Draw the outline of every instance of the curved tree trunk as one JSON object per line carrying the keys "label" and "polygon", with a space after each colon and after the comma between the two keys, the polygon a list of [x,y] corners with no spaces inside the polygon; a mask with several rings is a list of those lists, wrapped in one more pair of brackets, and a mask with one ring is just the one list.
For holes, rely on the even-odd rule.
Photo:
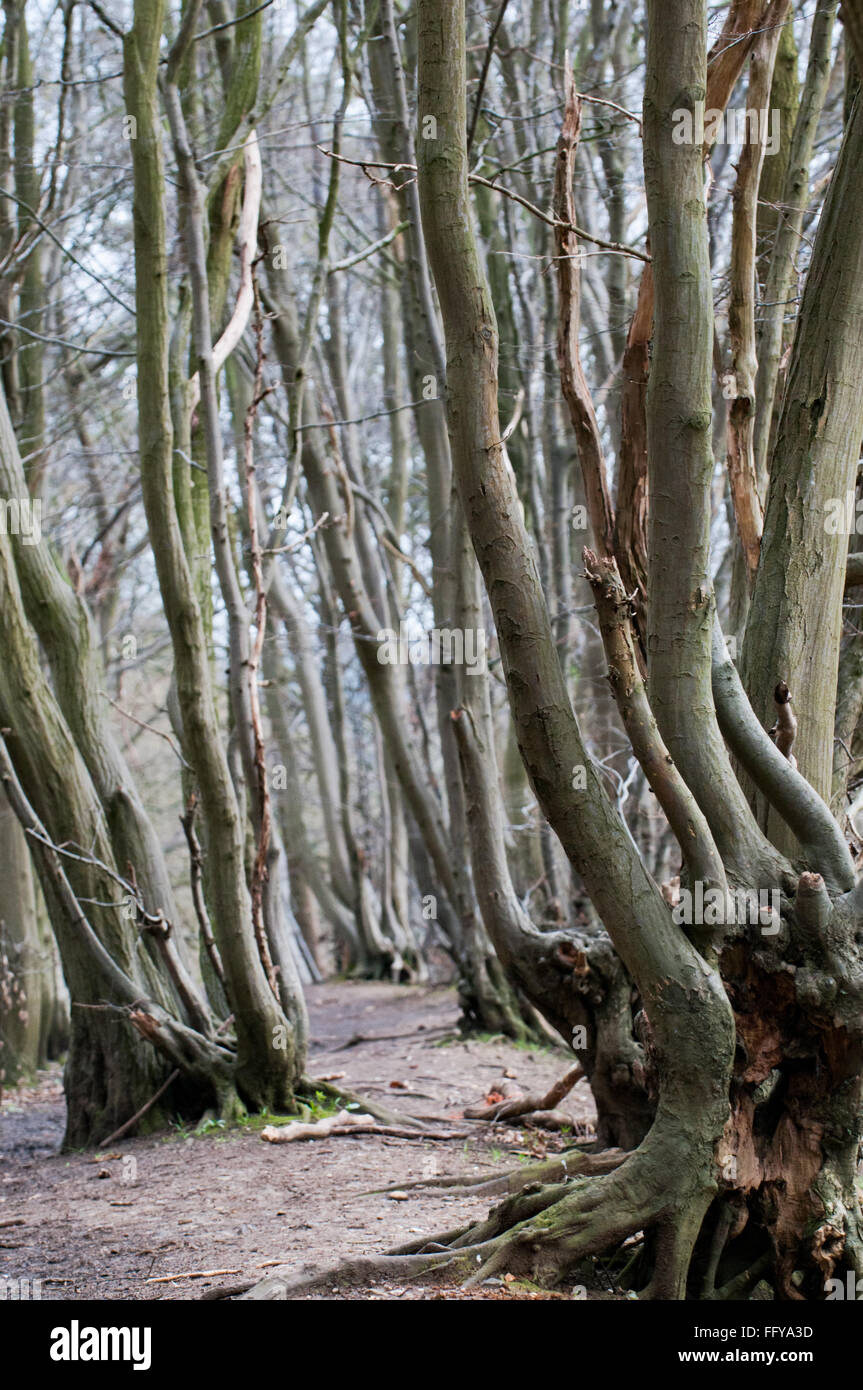
{"label": "curved tree trunk", "polygon": [[[145,511],[173,647],[185,754],[197,774],[210,859],[214,931],[225,971],[229,1002],[234,1012],[238,1043],[237,1082],[245,1098],[255,1105],[290,1106],[303,1063],[303,1019],[287,1019],[271,987],[255,936],[244,859],[244,828],[214,708],[205,630],[178,523],[172,484],[173,462],[168,386],[169,332],[166,274],[166,240],[161,132],[155,100],[164,5],[137,3],[134,25],[124,42],[124,79],[127,108],[138,124],[133,150],[136,295],[138,322],[138,395],[142,486]],[[205,295],[197,294],[199,366],[211,437],[215,431],[211,342],[203,319],[207,311]],[[217,476],[211,478],[211,514],[217,558],[222,557],[224,585],[229,583],[224,557],[224,496]],[[197,7],[187,10],[183,39],[189,38]],[[192,255],[193,270],[201,271],[199,261]]]}
{"label": "curved tree trunk", "polygon": [[[68,1105],[66,1143],[72,1147],[98,1142],[149,1100],[165,1079],[165,1064],[123,1015],[136,999],[153,1002],[153,1016],[171,1009],[176,999],[173,983],[161,974],[154,958],[138,949],[138,909],[116,868],[98,798],[79,752],[40,667],[35,641],[25,618],[8,538],[0,535],[0,634],[5,655],[0,672],[0,714],[17,776],[25,789],[28,805],[14,808],[25,830],[39,832],[32,845],[58,945],[72,1001],[70,1050],[64,1077]],[[74,846],[61,860],[69,881],[65,899],[47,871],[61,857],[41,844],[45,836],[49,845]],[[97,915],[91,934],[78,928],[83,902],[105,905],[89,909]],[[208,1054],[219,1075],[225,1068],[206,1038],[198,1034],[201,1056]],[[11,762],[0,767],[11,800],[13,788]],[[202,1083],[208,1104],[216,1091],[212,1078]],[[155,1107],[147,1123],[157,1123],[161,1114]],[[180,1024],[174,1039],[185,1034]]]}

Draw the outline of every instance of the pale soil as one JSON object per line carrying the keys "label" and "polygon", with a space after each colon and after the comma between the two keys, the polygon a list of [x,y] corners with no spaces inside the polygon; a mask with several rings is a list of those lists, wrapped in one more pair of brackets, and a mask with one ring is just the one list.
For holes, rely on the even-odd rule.
{"label": "pale soil", "polygon": [[[560,1137],[462,1120],[463,1108],[478,1103],[509,1072],[523,1091],[542,1092],[571,1065],[572,1057],[557,1049],[525,1050],[504,1041],[453,1040],[458,1008],[453,990],[352,982],[317,985],[308,991],[312,1034],[309,1075],[326,1078],[340,1072],[345,1086],[405,1114],[443,1119],[450,1129],[470,1131],[470,1139],[439,1142],[364,1135],[277,1146],[264,1143],[257,1131],[212,1131],[198,1138],[179,1131],[121,1142],[108,1154],[60,1154],[64,1105],[58,1070],[43,1075],[38,1086],[10,1093],[0,1106],[0,1277],[40,1279],[43,1299],[195,1300],[208,1290],[276,1276],[289,1282],[336,1264],[340,1259],[378,1252],[484,1215],[490,1200],[420,1190],[403,1201],[371,1189],[433,1175],[496,1173],[565,1146]],[[581,1082],[563,1104],[580,1133],[588,1133],[594,1112],[588,1087]],[[349,1295],[364,1298],[462,1297],[458,1292],[376,1285]],[[479,1291],[478,1297],[525,1297],[525,1293],[497,1285]],[[167,1276],[217,1270],[207,1277],[165,1280]]]}

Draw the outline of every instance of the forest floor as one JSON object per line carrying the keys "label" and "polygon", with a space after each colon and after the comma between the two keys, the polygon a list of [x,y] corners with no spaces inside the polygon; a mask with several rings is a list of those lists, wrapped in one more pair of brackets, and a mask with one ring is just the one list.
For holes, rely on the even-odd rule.
{"label": "forest floor", "polygon": [[[351,1257],[373,1254],[482,1216],[499,1198],[480,1198],[431,1189],[399,1194],[369,1190],[433,1176],[495,1174],[566,1147],[573,1138],[461,1118],[507,1078],[525,1092],[543,1092],[573,1064],[565,1049],[520,1047],[500,1038],[461,1038],[456,1031],[458,1004],[453,989],[339,981],[308,989],[311,1035],[308,1075],[338,1083],[402,1114],[441,1120],[451,1131],[468,1132],[466,1140],[401,1139],[368,1134],[276,1145],[261,1141],[259,1117],[241,1129],[177,1127],[165,1133],[124,1140],[105,1152],[60,1153],[65,1109],[59,1067],[41,1075],[38,1084],[9,1092],[0,1104],[0,1278],[40,1280],[43,1300],[192,1300],[228,1287],[275,1277],[291,1283]],[[466,1294],[456,1289],[377,1282],[338,1297],[381,1299],[572,1297],[569,1291],[542,1295],[505,1279]],[[582,1081],[562,1104],[578,1137],[590,1134],[594,1111],[588,1086]]]}

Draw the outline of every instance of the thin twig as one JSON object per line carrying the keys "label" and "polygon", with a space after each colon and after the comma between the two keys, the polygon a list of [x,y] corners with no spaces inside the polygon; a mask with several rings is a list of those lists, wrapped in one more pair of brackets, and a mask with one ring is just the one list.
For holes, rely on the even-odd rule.
{"label": "thin twig", "polygon": [[269,547],[260,551],[262,555],[294,553],[323,526],[330,520],[330,512],[324,511],[311,526],[292,542],[280,547]]}
{"label": "thin twig", "polygon": [[409,226],[409,222],[400,222],[390,231],[358,252],[341,261],[329,266],[328,273],[332,274],[349,269],[360,263],[388,245]]}
{"label": "thin twig", "polygon": [[[483,186],[515,201],[547,225],[569,231],[604,250],[628,255],[647,264],[651,263],[651,256],[630,246],[600,238],[573,223],[563,223],[547,214],[520,194],[478,174],[470,173],[467,182]],[[416,175],[416,168],[414,164],[352,159],[317,144],[316,149],[328,157],[361,168],[365,173],[370,169],[387,169],[393,172],[408,171]]]}
{"label": "thin twig", "polygon": [[99,1148],[106,1148],[123,1137],[143,1115],[147,1113],[180,1075],[180,1068],[175,1068],[163,1084],[147,1102],[129,1119],[100,1144]]}
{"label": "thin twig", "polygon": [[486,83],[497,37],[510,0],[503,0],[490,33],[478,84],[476,96],[467,139],[467,151],[469,155],[473,144]]}
{"label": "thin twig", "polygon": [[122,707],[104,691],[99,691],[105,699],[126,718],[143,729],[152,733],[166,741],[186,769],[190,771],[194,771],[170,736],[138,718],[130,712]]}

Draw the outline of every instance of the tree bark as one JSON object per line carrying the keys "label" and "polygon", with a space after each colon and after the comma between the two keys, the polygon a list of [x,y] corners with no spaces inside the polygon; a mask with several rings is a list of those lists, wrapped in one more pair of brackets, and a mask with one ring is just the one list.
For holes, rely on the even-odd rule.
{"label": "tree bark", "polygon": [[[792,691],[800,729],[795,750],[800,770],[821,797],[829,800],[833,759],[833,724],[841,630],[841,607],[849,539],[843,528],[830,535],[831,502],[854,492],[863,423],[863,395],[858,388],[863,366],[863,248],[846,214],[859,195],[863,146],[863,108],[858,100],[851,114],[818,228],[797,325],[771,470],[761,558],[741,658],[741,674],[757,715],[767,722],[777,681],[784,680]],[[771,827],[771,837],[785,848],[779,827]]]}
{"label": "tree bark", "polygon": [[[438,138],[422,142],[419,164],[419,184],[424,225],[443,313],[447,347],[448,415],[456,480],[493,609],[522,756],[542,807],[587,886],[617,948],[640,989],[662,1060],[663,1083],[656,1120],[639,1153],[645,1166],[645,1190],[634,1175],[625,1185],[614,1221],[625,1226],[638,1205],[642,1225],[651,1165],[683,1144],[687,1173],[673,1223],[665,1227],[664,1247],[654,1284],[660,1295],[681,1297],[691,1250],[714,1189],[713,1155],[728,1109],[721,1082],[730,1071],[733,1036],[730,1012],[718,979],[672,927],[661,893],[645,872],[589,760],[566,693],[532,551],[520,516],[513,479],[502,451],[497,413],[496,326],[471,227],[465,135],[464,9],[459,0],[425,0],[419,19],[419,118],[435,117]],[[705,21],[696,4],[694,16],[675,11],[660,38],[653,12],[654,74],[659,43],[677,57],[681,41],[690,48],[683,55],[697,64]],[[690,1007],[696,1008],[704,1031],[687,1039],[685,1064],[678,1034]],[[582,1231],[571,1243],[587,1249],[598,1234]],[[688,1113],[687,1133],[680,1129],[681,1104]],[[694,1052],[700,1056],[700,1080],[692,1071]],[[613,1177],[605,1190],[613,1201]]]}
{"label": "tree bark", "polygon": [[[287,1019],[271,990],[255,942],[244,860],[244,831],[213,702],[205,631],[177,520],[172,483],[172,434],[168,386],[169,320],[167,299],[164,188],[160,127],[156,104],[156,85],[164,6],[137,1],[134,26],[124,40],[124,79],[127,110],[137,122],[136,138],[132,143],[135,194],[134,231],[138,341],[138,397],[142,488],[149,532],[173,646],[178,696],[182,716],[184,751],[198,778],[211,865],[213,927],[225,971],[229,1000],[235,1015],[238,1048],[237,1082],[246,1099],[254,1105],[290,1106],[304,1060],[295,1038],[295,1020]],[[213,523],[218,524],[224,498],[215,496]]]}

